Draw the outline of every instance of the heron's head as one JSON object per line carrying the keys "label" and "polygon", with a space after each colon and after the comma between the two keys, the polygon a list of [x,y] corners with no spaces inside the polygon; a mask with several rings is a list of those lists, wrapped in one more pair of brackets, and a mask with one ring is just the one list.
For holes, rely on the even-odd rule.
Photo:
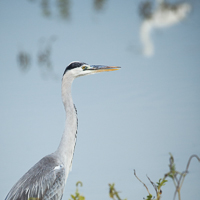
{"label": "heron's head", "polygon": [[66,74],[69,74],[75,78],[81,76],[92,74],[98,73],[99,72],[114,71],[120,69],[120,67],[113,66],[97,65],[90,65],[83,62],[79,62],[77,61],[75,62],[71,62],[65,70],[63,76]]}

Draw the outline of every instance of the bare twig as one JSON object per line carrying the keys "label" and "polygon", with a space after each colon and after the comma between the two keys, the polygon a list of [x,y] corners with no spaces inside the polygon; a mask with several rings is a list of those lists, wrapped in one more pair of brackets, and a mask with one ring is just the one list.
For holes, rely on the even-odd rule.
{"label": "bare twig", "polygon": [[185,177],[188,172],[189,167],[190,165],[190,163],[192,159],[193,158],[195,157],[200,163],[200,159],[197,155],[194,155],[190,156],[190,157],[187,164],[186,169],[185,171],[181,173],[178,181],[177,182],[176,190],[175,191],[174,196],[174,200],[175,200],[176,196],[176,195],[178,192],[179,200],[181,199],[180,196],[180,191],[183,184],[184,180]]}
{"label": "bare twig", "polygon": [[134,170],[134,174],[137,179],[143,184],[149,194],[150,195],[151,195],[149,191],[147,186],[137,177],[135,169]]}
{"label": "bare twig", "polygon": [[157,187],[155,183],[151,181],[151,179],[146,175],[150,182],[153,186],[156,192],[157,197],[158,195]]}
{"label": "bare twig", "polygon": [[200,162],[200,158],[196,155],[195,154],[191,156],[190,157],[188,161],[187,168],[186,166],[186,170],[187,172],[191,161],[193,157],[196,157],[199,162]]}

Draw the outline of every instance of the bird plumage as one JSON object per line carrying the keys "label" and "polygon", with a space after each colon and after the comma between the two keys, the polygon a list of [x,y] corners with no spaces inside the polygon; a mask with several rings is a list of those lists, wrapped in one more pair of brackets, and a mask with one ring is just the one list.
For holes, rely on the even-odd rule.
{"label": "bird plumage", "polygon": [[27,200],[31,198],[36,198],[33,200],[45,200],[49,199],[54,200],[61,199],[63,193],[65,181],[65,174],[66,172],[62,163],[59,159],[56,154],[51,154],[43,158],[31,168],[28,172],[24,174],[20,180],[16,183],[10,191],[6,198],[6,199],[13,200]]}
{"label": "bird plumage", "polygon": [[86,63],[82,62],[74,61],[76,62],[71,62],[68,66],[68,68],[67,66],[63,74],[64,77],[64,75],[67,71],[72,69],[77,68],[85,64],[88,65]]}
{"label": "bird plumage", "polygon": [[76,142],[78,121],[76,108],[74,106],[71,94],[71,87],[73,80],[77,77],[85,75],[92,74],[99,72],[108,71],[113,71],[119,69],[119,67],[113,67],[98,65],[89,65],[85,63],[81,62],[71,62],[65,70],[63,75],[62,82],[62,98],[64,106],[66,113],[66,118],[65,129],[63,134],[59,145],[57,150],[53,153],[44,157],[37,163],[26,173],[22,177],[12,188],[8,194],[5,200],[61,200],[68,175],[72,165],[72,161]]}

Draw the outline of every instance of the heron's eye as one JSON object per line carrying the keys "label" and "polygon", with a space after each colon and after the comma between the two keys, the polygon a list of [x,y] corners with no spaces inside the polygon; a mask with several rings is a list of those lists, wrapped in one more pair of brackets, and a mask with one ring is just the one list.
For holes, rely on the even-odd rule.
{"label": "heron's eye", "polygon": [[88,68],[86,66],[82,66],[82,69],[85,70]]}

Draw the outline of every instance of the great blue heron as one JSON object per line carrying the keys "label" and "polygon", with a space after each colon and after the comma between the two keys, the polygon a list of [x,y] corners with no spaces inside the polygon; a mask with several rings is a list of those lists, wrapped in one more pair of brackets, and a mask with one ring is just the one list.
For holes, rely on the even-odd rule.
{"label": "great blue heron", "polygon": [[85,63],[81,62],[71,62],[65,70],[63,75],[62,82],[62,98],[64,106],[66,113],[66,123],[64,132],[60,143],[57,150],[53,153],[44,157],[37,163],[26,173],[22,176],[20,180],[14,185],[8,194],[5,200],[61,200],[63,194],[64,188],[72,162],[75,146],[77,134],[77,115],[75,106],[74,106],[71,94],[71,87],[73,80],[77,77],[92,74],[99,72],[110,71],[118,70],[120,67],[111,66],[95,65],[89,65]]}

